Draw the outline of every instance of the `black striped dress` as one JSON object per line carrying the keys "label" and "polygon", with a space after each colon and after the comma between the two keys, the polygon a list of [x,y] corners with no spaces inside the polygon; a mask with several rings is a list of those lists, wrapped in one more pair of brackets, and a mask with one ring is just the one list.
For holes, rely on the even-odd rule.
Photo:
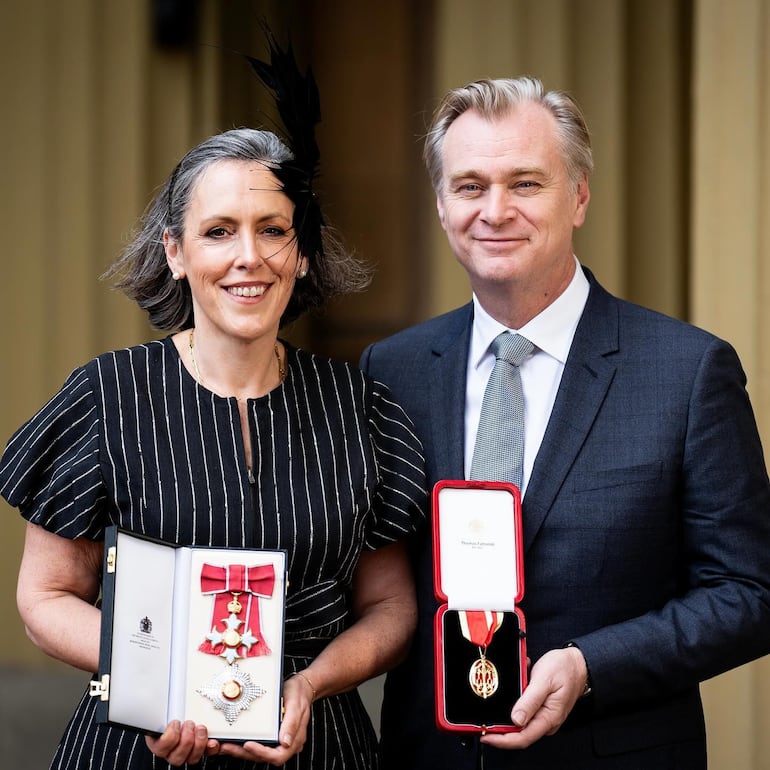
{"label": "black striped dress", "polygon": [[[427,502],[422,450],[408,419],[383,388],[348,364],[326,360],[287,346],[287,376],[282,386],[248,404],[254,472],[248,474],[237,401],[213,395],[189,376],[170,338],[102,355],[72,373],[61,390],[12,437],[0,462],[0,493],[30,521],[64,537],[100,540],[109,524],[179,544],[287,549],[289,556],[285,675],[305,667],[320,650],[350,624],[349,589],[359,553],[404,538],[423,522]],[[315,702],[306,747],[286,767],[332,769],[377,767],[374,730],[355,691]],[[152,756],[140,734],[95,723],[95,699],[85,694],[67,728],[51,765],[55,770],[168,768],[167,763]],[[211,757],[199,765],[211,770],[256,768],[253,763]]]}

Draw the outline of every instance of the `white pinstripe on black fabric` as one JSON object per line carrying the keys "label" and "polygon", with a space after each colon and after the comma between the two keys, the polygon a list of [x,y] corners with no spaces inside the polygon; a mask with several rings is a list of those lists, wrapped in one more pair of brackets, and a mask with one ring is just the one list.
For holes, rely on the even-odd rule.
{"label": "white pinstripe on black fabric", "polygon": [[[292,649],[300,643],[321,647],[350,623],[347,593],[360,549],[380,547],[406,535],[422,520],[427,503],[421,447],[407,418],[384,389],[353,367],[289,348],[286,382],[264,398],[248,402],[255,482],[249,485],[237,401],[216,396],[198,385],[184,368],[170,338],[101,356],[73,372],[59,393],[12,437],[0,463],[0,493],[28,519],[66,537],[101,538],[108,523],[180,544],[285,548],[289,551],[285,674],[303,668],[312,658]],[[376,768],[374,732],[356,692],[318,701],[314,706],[310,739],[305,749],[287,768]],[[77,708],[52,765],[56,770],[168,768],[166,763],[154,760],[136,734],[94,723],[94,700],[85,696]],[[252,769],[256,765],[213,757],[200,765],[211,770]]]}

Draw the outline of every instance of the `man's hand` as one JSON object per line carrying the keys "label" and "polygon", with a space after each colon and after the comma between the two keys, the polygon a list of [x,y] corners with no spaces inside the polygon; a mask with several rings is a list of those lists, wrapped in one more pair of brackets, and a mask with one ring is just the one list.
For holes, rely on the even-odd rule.
{"label": "man's hand", "polygon": [[512,721],[522,729],[518,732],[503,734],[488,734],[481,738],[482,743],[502,749],[521,749],[529,746],[544,736],[554,734],[561,726],[584,691],[588,674],[585,660],[578,647],[568,647],[563,649],[551,650],[538,660],[532,669],[529,685],[514,705],[512,711]]}

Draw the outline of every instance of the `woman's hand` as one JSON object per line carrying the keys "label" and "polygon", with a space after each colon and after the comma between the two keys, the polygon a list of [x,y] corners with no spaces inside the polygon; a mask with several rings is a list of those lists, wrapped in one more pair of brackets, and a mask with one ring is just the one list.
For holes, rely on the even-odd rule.
{"label": "woman's hand", "polygon": [[251,740],[243,744],[221,743],[218,753],[246,760],[264,762],[276,766],[282,766],[293,756],[301,751],[305,745],[313,698],[312,686],[301,677],[294,675],[284,683],[283,692],[284,715],[280,726],[278,747],[268,746]]}
{"label": "woman's hand", "polygon": [[177,720],[172,721],[160,737],[146,736],[146,743],[151,752],[175,767],[187,763],[194,764],[200,761],[202,757],[220,754],[251,761],[265,762],[275,766],[283,765],[294,755],[300,752],[305,744],[313,697],[310,685],[295,675],[285,682],[283,690],[284,714],[279,733],[279,746],[267,746],[255,741],[248,741],[244,744],[222,743],[208,737],[207,727],[188,721],[181,723]]}
{"label": "woman's hand", "polygon": [[204,755],[219,754],[220,744],[215,740],[209,740],[207,729],[204,725],[197,725],[191,721],[186,721],[182,723],[178,720],[173,720],[167,727],[163,734],[158,737],[146,736],[146,743],[151,752],[156,756],[165,760],[172,766],[178,766],[186,763],[197,764]]}

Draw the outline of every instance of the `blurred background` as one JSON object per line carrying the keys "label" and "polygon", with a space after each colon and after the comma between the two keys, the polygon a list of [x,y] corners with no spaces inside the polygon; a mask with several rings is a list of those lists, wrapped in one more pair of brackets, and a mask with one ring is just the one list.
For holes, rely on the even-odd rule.
{"label": "blurred background", "polygon": [[[366,343],[469,300],[469,290],[437,224],[434,201],[420,157],[422,136],[437,100],[447,89],[477,78],[530,74],[573,94],[583,107],[593,136],[596,164],[588,222],[578,234],[576,253],[610,291],[714,331],[734,344],[742,359],[763,438],[770,439],[770,0],[241,0],[3,0],[0,4],[0,215],[4,222],[0,287],[0,446],[61,384],[71,369],[103,351],[157,337],[137,308],[98,278],[116,257],[149,198],[188,148],[209,134],[240,125],[271,125],[270,100],[235,51],[265,55],[259,19],[268,20],[282,44],[291,39],[301,64],[313,66],[322,100],[320,192],[327,216],[357,253],[377,267],[370,291],[334,302],[324,315],[302,320],[285,333],[296,344],[355,362]],[[46,767],[58,737],[89,677],[47,660],[27,642],[15,608],[15,582],[23,540],[23,523],[16,512],[0,501],[0,755],[3,767],[30,770]],[[704,684],[711,769],[770,769],[770,661],[762,660]],[[367,692],[376,719],[379,692],[376,683]]]}

